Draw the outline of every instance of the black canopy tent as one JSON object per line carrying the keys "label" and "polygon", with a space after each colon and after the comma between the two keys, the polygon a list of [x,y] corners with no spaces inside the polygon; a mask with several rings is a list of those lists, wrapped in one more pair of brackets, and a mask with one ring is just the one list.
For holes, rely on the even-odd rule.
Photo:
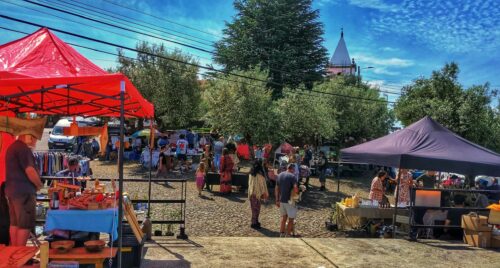
{"label": "black canopy tent", "polygon": [[426,117],[404,129],[374,140],[365,143],[341,150],[341,160],[347,162],[358,162],[386,166],[403,168],[432,170],[454,172],[469,175],[479,175],[500,176],[500,155],[494,152],[469,141],[461,137],[437,123],[429,117]]}
{"label": "black canopy tent", "polygon": [[[436,122],[428,116],[401,130],[365,143],[341,150],[341,161],[350,162],[355,162],[409,169],[420,169],[453,172],[469,175],[479,175],[500,176],[500,155],[494,152],[469,141],[459,136]],[[397,205],[396,203],[393,224],[397,214]],[[400,177],[398,173],[397,183],[399,188]],[[399,200],[399,190],[395,200]]]}

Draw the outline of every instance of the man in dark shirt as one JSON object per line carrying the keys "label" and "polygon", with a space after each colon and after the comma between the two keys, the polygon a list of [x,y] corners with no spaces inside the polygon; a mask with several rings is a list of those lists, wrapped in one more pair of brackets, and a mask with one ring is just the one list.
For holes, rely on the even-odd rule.
{"label": "man in dark shirt", "polygon": [[493,178],[492,181],[492,185],[485,188],[488,190],[490,190],[499,191],[497,192],[488,193],[487,196],[490,201],[494,203],[498,203],[500,200],[500,186],[498,183],[498,182],[497,178]]}
{"label": "man in dark shirt", "polygon": [[[308,144],[304,145],[304,153],[303,162],[302,164],[307,166],[309,169],[311,166],[311,160],[313,159],[313,155],[312,151],[309,146],[310,145],[306,145]],[[309,184],[310,176],[307,176],[306,179],[305,186],[308,187],[309,187]],[[324,188],[323,186],[322,190]]]}
{"label": "man in dark shirt", "polygon": [[31,149],[35,148],[37,139],[31,135],[20,135],[17,140],[11,145],[7,151],[5,159],[6,163],[6,169],[5,194],[9,203],[10,227],[11,246],[25,246],[31,230],[35,227],[35,220],[36,192],[42,188],[42,183],[35,167],[35,161]]}
{"label": "man in dark shirt", "polygon": [[290,202],[291,198],[292,190],[298,195],[298,189],[296,177],[294,174],[295,164],[289,164],[286,171],[279,174],[276,183],[275,192],[276,206],[280,208],[280,212],[282,217],[280,229],[280,235],[285,237],[285,228],[288,219],[288,226],[286,234],[291,235],[293,230],[294,222],[295,217],[296,219],[297,210],[296,206]]}
{"label": "man in dark shirt", "polygon": [[[447,214],[447,218],[445,221],[445,226],[459,226],[461,225],[461,221],[462,215],[466,213],[466,211],[462,210],[455,209],[453,210],[449,210]],[[444,232],[448,233],[451,238],[456,239],[461,239],[463,235],[463,230],[460,228],[449,228],[444,230],[446,231]],[[465,196],[460,194],[456,194],[454,197],[454,207],[457,208],[463,208],[464,206],[465,201],[466,197]]]}
{"label": "man in dark shirt", "polygon": [[434,171],[426,171],[426,173],[422,175],[417,178],[417,183],[420,183],[421,180],[423,184],[423,188],[428,188],[432,189],[435,188],[436,182],[436,172]]}

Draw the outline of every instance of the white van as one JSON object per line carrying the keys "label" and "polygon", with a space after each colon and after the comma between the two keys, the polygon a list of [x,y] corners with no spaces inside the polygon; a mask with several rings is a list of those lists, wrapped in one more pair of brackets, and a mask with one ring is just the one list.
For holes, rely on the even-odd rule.
{"label": "white van", "polygon": [[[53,128],[49,133],[48,145],[49,149],[59,149],[71,151],[75,151],[77,148],[77,137],[73,136],[63,136],[63,127],[69,127],[72,122],[73,118],[63,118],[58,121]],[[78,126],[82,127],[83,126],[87,126],[91,125],[91,122],[86,120],[80,120],[76,118]]]}

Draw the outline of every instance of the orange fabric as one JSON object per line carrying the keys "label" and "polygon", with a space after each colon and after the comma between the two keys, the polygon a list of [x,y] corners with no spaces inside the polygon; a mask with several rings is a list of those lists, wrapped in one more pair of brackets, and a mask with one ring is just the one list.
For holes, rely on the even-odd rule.
{"label": "orange fabric", "polygon": [[106,122],[105,124],[100,131],[102,131],[100,135],[100,153],[103,157],[105,154],[108,140],[109,136],[108,138],[107,126],[108,126]]}
{"label": "orange fabric", "polygon": [[96,136],[101,135],[103,131],[103,127],[78,127],[77,123],[73,122],[74,123],[71,123],[70,127],[64,127],[63,130],[63,134],[66,136]]}

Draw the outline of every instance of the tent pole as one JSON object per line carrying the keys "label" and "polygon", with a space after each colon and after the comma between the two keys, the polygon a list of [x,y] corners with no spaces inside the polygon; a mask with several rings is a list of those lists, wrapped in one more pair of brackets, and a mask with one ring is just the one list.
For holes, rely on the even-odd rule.
{"label": "tent pole", "polygon": [[118,220],[118,249],[119,247],[118,254],[118,268],[122,268],[122,233],[123,225],[122,227],[123,209],[123,167],[124,145],[124,103],[125,85],[125,81],[120,81],[120,139],[119,144],[120,144],[118,161],[119,183],[119,189]]}
{"label": "tent pole", "polygon": [[338,161],[337,172],[337,192],[340,192],[340,160]]}
{"label": "tent pole", "polygon": [[155,129],[153,127],[153,119],[150,119],[150,126],[149,145],[150,160],[149,165],[149,179],[148,198],[148,208],[147,217],[149,220],[150,216],[150,203],[151,195],[152,175],[152,158],[153,152],[154,136]]}
{"label": "tent pole", "polygon": [[400,191],[400,185],[401,173],[401,169],[399,166],[398,170],[397,179],[396,178],[397,186],[396,184],[397,189],[395,203],[393,219],[392,223],[393,227],[393,238],[397,237],[396,236],[396,220],[398,207],[398,203]]}

